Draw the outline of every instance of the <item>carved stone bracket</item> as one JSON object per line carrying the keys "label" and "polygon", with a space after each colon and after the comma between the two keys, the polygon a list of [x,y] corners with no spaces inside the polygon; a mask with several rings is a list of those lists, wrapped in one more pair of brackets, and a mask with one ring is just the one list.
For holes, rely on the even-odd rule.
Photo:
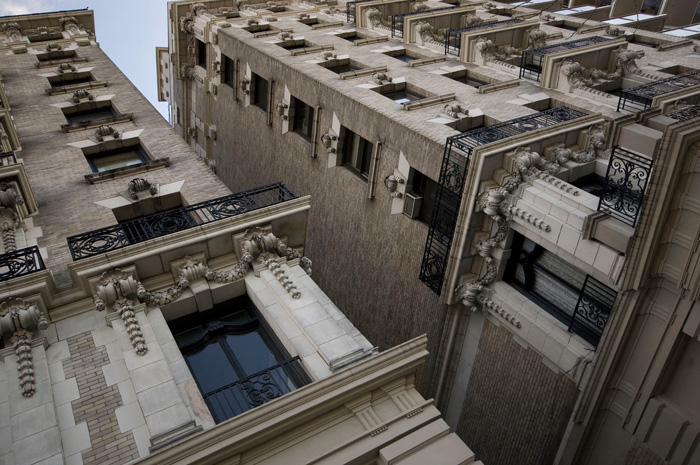
{"label": "carved stone bracket", "polygon": [[18,42],[22,40],[22,28],[20,24],[16,22],[3,22],[2,25],[2,29],[5,34],[10,42]]}
{"label": "carved stone bracket", "polygon": [[642,58],[646,53],[642,50],[629,50],[621,46],[616,49],[617,57],[617,62],[616,60],[617,67],[616,72],[620,72],[622,76],[627,77],[639,71],[635,60]]}
{"label": "carved stone bracket", "polygon": [[66,72],[76,72],[77,68],[73,65],[70,63],[62,63],[60,64],[59,64],[56,70],[57,75],[58,74],[62,74]]}
{"label": "carved stone bracket", "polygon": [[75,17],[71,16],[60,17],[59,22],[61,29],[68,32],[72,34],[79,34],[82,27],[82,25]]}
{"label": "carved stone bracket", "polygon": [[610,158],[610,149],[606,147],[607,143],[606,134],[607,130],[605,126],[601,124],[600,124],[589,127],[587,132],[588,136],[588,143],[587,150],[588,160],[591,161],[597,158]]}
{"label": "carved stone bracket", "polygon": [[138,200],[138,193],[148,190],[152,196],[157,194],[157,186],[142,178],[134,178],[128,183],[127,188],[127,192],[133,200]]}
{"label": "carved stone bracket", "polygon": [[405,184],[405,179],[400,176],[392,174],[387,176],[384,181],[386,187],[390,194],[391,198],[402,198],[402,193],[397,190],[399,184]]}
{"label": "carved stone bracket", "polygon": [[70,100],[71,103],[77,104],[81,102],[81,100],[86,99],[89,101],[94,101],[95,99],[94,95],[88,91],[84,89],[81,89],[74,92],[73,95]]}
{"label": "carved stone bracket", "polygon": [[4,253],[12,252],[16,250],[16,243],[15,232],[20,223],[19,219],[15,210],[4,207],[0,207],[0,235],[2,239]]}
{"label": "carved stone bracket", "polygon": [[18,358],[18,376],[23,396],[30,397],[35,393],[33,363],[30,343],[35,331],[46,329],[49,323],[45,314],[34,304],[18,298],[9,298],[0,304],[0,334],[4,338],[10,333],[9,341],[12,345]]}

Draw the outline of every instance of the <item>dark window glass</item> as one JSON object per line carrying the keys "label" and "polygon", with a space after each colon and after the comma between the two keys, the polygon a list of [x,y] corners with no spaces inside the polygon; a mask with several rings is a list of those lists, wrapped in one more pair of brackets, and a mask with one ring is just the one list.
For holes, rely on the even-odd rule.
{"label": "dark window glass", "polygon": [[261,77],[256,74],[253,74],[254,82],[254,90],[253,103],[260,108],[265,111],[267,111],[268,105],[268,81]]}
{"label": "dark window glass", "polygon": [[314,108],[308,105],[299,99],[295,98],[294,101],[294,109],[293,130],[299,133],[308,139],[310,139],[312,135],[312,130],[314,114]]}
{"label": "dark window glass", "polygon": [[205,69],[207,68],[207,56],[206,43],[201,41],[197,40],[197,56],[198,60],[197,64],[201,67]]}
{"label": "dark window glass", "polygon": [[55,80],[51,80],[50,83],[51,87],[54,88],[66,86],[71,85],[86,83],[95,81],[91,74],[87,76],[79,77],[71,79]]}
{"label": "dark window glass", "polygon": [[222,54],[222,82],[230,87],[234,87],[234,64],[233,60]]}
{"label": "dark window glass", "polygon": [[342,128],[341,133],[341,141],[342,145],[341,152],[343,156],[343,165],[360,175],[366,178],[368,176],[373,147],[373,144],[346,128]]}
{"label": "dark window glass", "polygon": [[574,311],[586,277],[585,273],[580,270],[570,263],[545,249],[541,246],[517,233],[513,239],[511,256],[508,262],[504,279],[529,297],[554,316],[564,323],[568,325]]}
{"label": "dark window glass", "polygon": [[405,90],[397,91],[381,94],[390,99],[400,104],[409,102],[421,99],[424,96]]}
{"label": "dark window glass", "polygon": [[413,177],[411,189],[412,193],[422,196],[418,218],[421,221],[429,224],[433,215],[435,207],[436,197],[438,186],[437,182],[419,172],[420,171],[413,170]]}
{"label": "dark window glass", "polygon": [[147,155],[141,146],[137,145],[91,155],[87,156],[88,161],[93,172],[101,172],[113,169],[125,167],[140,164],[149,160]]}
{"label": "dark window glass", "polygon": [[215,420],[218,423],[291,391],[309,381],[308,377],[299,366],[297,361],[289,360],[288,356],[273,339],[256,317],[256,311],[246,295],[217,305],[213,309],[203,313],[196,313],[168,322],[176,341]]}
{"label": "dark window glass", "polygon": [[73,113],[65,114],[66,120],[71,124],[77,124],[96,119],[117,116],[117,112],[110,106],[90,109]]}

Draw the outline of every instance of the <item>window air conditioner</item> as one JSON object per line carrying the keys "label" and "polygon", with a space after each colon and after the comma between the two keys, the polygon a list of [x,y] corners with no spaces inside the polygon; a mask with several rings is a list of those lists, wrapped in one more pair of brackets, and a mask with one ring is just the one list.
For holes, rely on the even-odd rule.
{"label": "window air conditioner", "polygon": [[404,198],[405,198],[403,209],[403,214],[411,218],[415,218],[419,215],[422,200],[422,196],[411,193],[406,193]]}

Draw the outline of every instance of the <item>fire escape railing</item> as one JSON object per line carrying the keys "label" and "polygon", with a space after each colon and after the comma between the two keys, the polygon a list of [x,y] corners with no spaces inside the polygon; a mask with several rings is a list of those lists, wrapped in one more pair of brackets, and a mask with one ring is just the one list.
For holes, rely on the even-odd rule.
{"label": "fire escape railing", "polygon": [[652,171],[653,160],[625,149],[617,145],[613,150],[609,161],[602,192],[599,199],[598,211],[604,212],[616,219],[634,228],[640,215],[645,191]]}
{"label": "fire escape railing", "polygon": [[97,255],[141,242],[248,212],[297,198],[283,183],[276,183],[207,201],[173,209],[127,221],[115,225],[81,234],[68,237],[67,240],[73,261]]}

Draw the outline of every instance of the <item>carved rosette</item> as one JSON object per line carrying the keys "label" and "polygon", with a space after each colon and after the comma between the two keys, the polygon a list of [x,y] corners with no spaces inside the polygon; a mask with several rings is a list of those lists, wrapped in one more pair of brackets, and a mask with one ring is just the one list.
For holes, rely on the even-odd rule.
{"label": "carved rosette", "polygon": [[23,396],[31,397],[35,392],[33,364],[31,342],[35,331],[46,329],[49,324],[47,317],[35,304],[16,298],[9,298],[0,304],[0,335],[4,336],[11,334],[9,341],[12,345],[18,358],[18,376]]}

